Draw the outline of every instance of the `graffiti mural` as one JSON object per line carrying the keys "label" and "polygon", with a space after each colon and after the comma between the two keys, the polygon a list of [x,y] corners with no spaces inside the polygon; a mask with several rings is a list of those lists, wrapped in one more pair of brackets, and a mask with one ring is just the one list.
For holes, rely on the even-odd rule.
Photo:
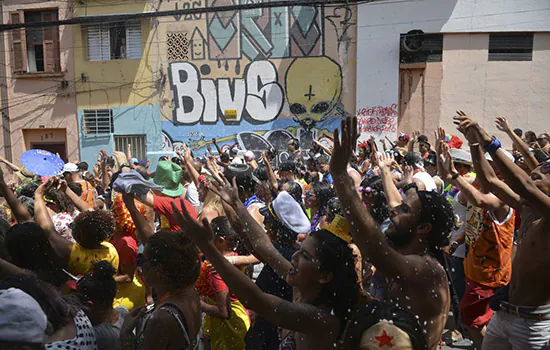
{"label": "graffiti mural", "polygon": [[[190,36],[190,61],[172,61],[163,66],[169,78],[166,94],[171,102],[163,104],[163,114],[168,120],[162,122],[164,151],[176,150],[185,143],[200,155],[215,137],[220,145],[258,152],[274,147],[280,151],[280,161],[285,160],[287,140],[297,137],[303,150],[309,149],[314,139],[328,141],[343,115],[355,112],[355,76],[343,76],[355,63],[338,56],[342,42],[349,46],[354,35],[356,6],[332,7],[295,6],[209,13],[200,18],[193,18],[167,24],[172,32],[178,26]],[[266,2],[270,0],[206,0],[207,7]],[[236,117],[226,117],[226,111],[236,111]],[[187,0],[181,4],[193,4],[197,1]],[[346,108],[346,101],[354,104]]]}

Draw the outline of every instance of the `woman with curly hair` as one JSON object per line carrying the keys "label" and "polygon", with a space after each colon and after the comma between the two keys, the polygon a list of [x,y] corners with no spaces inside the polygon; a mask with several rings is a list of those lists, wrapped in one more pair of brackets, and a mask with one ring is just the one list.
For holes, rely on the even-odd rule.
{"label": "woman with curly hair", "polygon": [[55,186],[58,179],[51,177],[48,181],[40,185],[35,193],[35,222],[40,225],[49,241],[62,266],[67,268],[70,273],[74,275],[83,275],[92,269],[93,264],[99,261],[104,260],[109,261],[117,270],[119,265],[119,256],[114,246],[107,241],[114,232],[115,228],[115,221],[113,215],[108,211],[101,210],[93,211],[84,211],[75,218],[72,227],[72,233],[75,243],[69,241],[62,237],[56,232],[55,227],[48,213],[44,199],[46,192]]}

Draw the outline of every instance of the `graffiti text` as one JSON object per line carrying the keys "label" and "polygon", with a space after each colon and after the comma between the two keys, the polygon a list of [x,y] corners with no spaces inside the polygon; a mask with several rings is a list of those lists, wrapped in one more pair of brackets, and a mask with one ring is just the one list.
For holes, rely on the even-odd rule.
{"label": "graffiti text", "polygon": [[[214,124],[220,119],[227,124],[239,124],[243,118],[252,123],[259,124],[272,121],[278,116],[282,109],[284,101],[284,90],[278,82],[278,75],[274,64],[268,61],[253,61],[246,67],[243,78],[229,78],[207,79],[201,78],[198,68],[191,63],[185,62],[171,63],[169,74],[176,104],[174,112],[174,122],[181,124],[194,124],[200,122],[204,124]],[[236,120],[225,120],[223,114],[225,110],[237,110],[237,116]]]}

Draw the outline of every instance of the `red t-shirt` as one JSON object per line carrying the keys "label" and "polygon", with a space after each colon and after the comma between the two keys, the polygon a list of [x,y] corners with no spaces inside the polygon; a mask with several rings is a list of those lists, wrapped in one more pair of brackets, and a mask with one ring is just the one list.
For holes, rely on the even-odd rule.
{"label": "red t-shirt", "polygon": [[131,235],[124,232],[119,232],[112,237],[111,242],[115,247],[119,255],[119,265],[130,265],[137,266],[136,258],[138,253],[138,245],[136,239]]}
{"label": "red t-shirt", "polygon": [[154,211],[160,214],[165,216],[169,223],[169,230],[174,232],[181,229],[177,224],[173,216],[173,212],[171,204],[173,201],[179,210],[182,210],[180,202],[180,198],[183,201],[186,208],[189,213],[196,219],[196,212],[193,206],[182,196],[174,198],[169,196],[159,195],[154,194]]}

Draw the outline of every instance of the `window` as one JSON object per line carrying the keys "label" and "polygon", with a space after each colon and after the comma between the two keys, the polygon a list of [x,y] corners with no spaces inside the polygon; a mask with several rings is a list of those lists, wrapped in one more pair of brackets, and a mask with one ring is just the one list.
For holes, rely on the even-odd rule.
{"label": "window", "polygon": [[489,48],[488,61],[532,61],[533,39],[533,33],[496,33],[489,35]]}
{"label": "window", "polygon": [[189,61],[189,47],[190,43],[187,32],[174,32],[172,33],[167,33],[167,55],[169,61]]}
{"label": "window", "polygon": [[87,40],[88,60],[93,61],[125,59],[140,59],[142,50],[141,43],[141,22],[118,22],[116,23],[109,23],[97,25],[91,25],[87,27]]}
{"label": "window", "polygon": [[[36,27],[16,29],[12,31],[12,67],[14,72],[19,73],[29,72],[33,73],[38,72],[60,72],[59,31],[57,26],[40,28]],[[49,22],[58,20],[57,10],[45,10],[41,11],[18,11],[10,13],[11,24],[23,23],[44,22]]]}
{"label": "window", "polygon": [[443,49],[443,34],[425,34],[420,31],[412,31],[406,34],[401,34],[400,63],[413,63],[436,62],[441,62]]}
{"label": "window", "polygon": [[98,109],[96,110],[84,110],[83,118],[84,126],[83,128],[84,134],[109,134],[114,132],[113,117],[112,110],[108,109]]}
{"label": "window", "polygon": [[114,135],[115,146],[115,150],[126,153],[128,144],[131,145],[131,155],[139,160],[145,160],[147,152],[146,145],[146,135]]}

